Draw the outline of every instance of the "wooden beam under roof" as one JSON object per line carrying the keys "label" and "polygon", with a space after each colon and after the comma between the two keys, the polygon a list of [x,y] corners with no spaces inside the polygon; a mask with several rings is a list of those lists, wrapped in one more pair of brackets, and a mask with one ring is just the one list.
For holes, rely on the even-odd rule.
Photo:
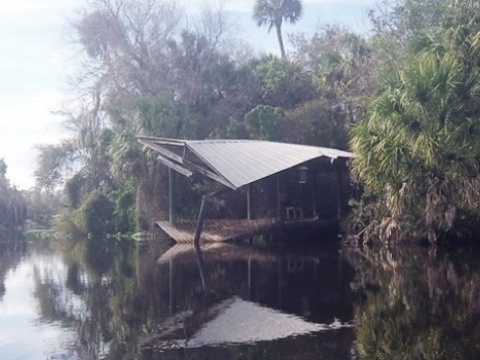
{"label": "wooden beam under roof", "polygon": [[157,156],[157,160],[168,167],[174,170],[187,177],[191,177],[193,174],[192,172],[182,166],[171,161],[161,156]]}
{"label": "wooden beam under roof", "polygon": [[184,159],[180,156],[166,149],[165,148],[154,143],[148,142],[141,142],[141,143],[155,151],[159,153],[164,157],[171,160],[178,162],[176,163],[182,163]]}
{"label": "wooden beam under roof", "polygon": [[227,180],[223,177],[199,165],[189,161],[185,160],[185,165],[186,165],[196,171],[203,175],[208,177],[213,180],[218,182],[234,190],[238,189],[237,188]]}

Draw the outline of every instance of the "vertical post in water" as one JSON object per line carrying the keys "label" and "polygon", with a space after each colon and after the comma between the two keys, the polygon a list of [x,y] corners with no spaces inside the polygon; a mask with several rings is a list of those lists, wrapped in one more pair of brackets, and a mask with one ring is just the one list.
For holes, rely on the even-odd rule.
{"label": "vertical post in water", "polygon": [[198,243],[195,243],[194,246],[195,254],[198,267],[203,290],[206,290],[207,286],[206,279],[206,273],[205,266],[201,252],[201,251],[200,247]]}
{"label": "vertical post in water", "polygon": [[197,221],[196,229],[194,239],[194,245],[197,246],[199,245],[200,236],[202,231],[204,220],[204,211],[206,199],[206,198],[205,194],[202,198],[200,209]]}
{"label": "vertical post in water", "polygon": [[173,169],[169,168],[169,220],[170,224],[173,224],[176,220],[175,204],[176,204],[175,194],[176,184],[176,178],[175,173]]}

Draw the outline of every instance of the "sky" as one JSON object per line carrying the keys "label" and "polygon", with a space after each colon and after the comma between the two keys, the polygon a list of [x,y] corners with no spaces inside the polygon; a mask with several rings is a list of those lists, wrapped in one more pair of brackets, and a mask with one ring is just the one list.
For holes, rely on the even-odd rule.
{"label": "sky", "polygon": [[[33,174],[37,155],[36,145],[57,143],[66,136],[61,125],[62,119],[54,113],[61,108],[62,101],[66,100],[71,94],[67,79],[72,70],[72,62],[68,44],[69,22],[85,4],[83,0],[0,0],[0,156],[7,164],[7,177],[17,188],[27,190],[34,186]],[[341,23],[358,32],[365,31],[367,22],[365,14],[366,8],[374,6],[376,0],[303,0],[304,15],[295,26],[284,26],[284,36],[297,32],[312,33],[322,24]],[[251,17],[254,0],[224,0],[230,18],[238,24],[242,38],[255,49],[279,55],[278,44],[274,31],[268,34],[266,28],[257,28]],[[198,4],[199,0],[182,0],[191,8]]]}

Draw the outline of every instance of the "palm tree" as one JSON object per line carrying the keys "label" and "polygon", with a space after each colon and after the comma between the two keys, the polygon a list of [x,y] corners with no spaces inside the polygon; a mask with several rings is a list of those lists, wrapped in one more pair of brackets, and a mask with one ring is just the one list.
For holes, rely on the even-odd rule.
{"label": "palm tree", "polygon": [[281,29],[283,20],[295,24],[302,15],[302,0],[256,0],[253,10],[253,19],[259,27],[268,24],[268,32],[275,26],[280,47],[282,59],[285,59],[286,57]]}

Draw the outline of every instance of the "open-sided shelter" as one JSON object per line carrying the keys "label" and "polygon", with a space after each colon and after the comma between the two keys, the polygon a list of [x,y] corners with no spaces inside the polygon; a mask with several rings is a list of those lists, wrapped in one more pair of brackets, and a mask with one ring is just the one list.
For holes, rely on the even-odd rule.
{"label": "open-sided shelter", "polygon": [[[295,224],[322,220],[320,215],[325,212],[325,204],[321,201],[322,195],[319,191],[319,183],[325,173],[336,174],[336,184],[328,191],[334,193],[335,203],[328,206],[334,213],[333,219],[338,221],[342,214],[342,174],[347,171],[347,162],[353,156],[349,152],[328,148],[304,145],[254,140],[184,140],[139,136],[138,141],[158,153],[157,160],[170,169],[188,177],[198,173],[220,184],[224,190],[244,191],[246,204],[245,222],[235,221],[223,226],[217,222],[217,234],[214,228],[202,237],[206,240],[223,240],[241,235],[242,229],[255,223],[255,229],[278,225]],[[158,222],[158,225],[177,241],[189,240],[191,236],[187,230],[176,224],[172,175],[170,190],[169,222]],[[274,193],[267,202],[270,206],[269,211],[261,213],[258,209],[261,205],[265,208],[265,200],[260,201],[254,192],[255,185],[262,185],[265,192]],[[204,221],[203,217],[204,201],[216,194],[204,195],[194,237],[198,242]],[[229,228],[228,235],[221,228]]]}

